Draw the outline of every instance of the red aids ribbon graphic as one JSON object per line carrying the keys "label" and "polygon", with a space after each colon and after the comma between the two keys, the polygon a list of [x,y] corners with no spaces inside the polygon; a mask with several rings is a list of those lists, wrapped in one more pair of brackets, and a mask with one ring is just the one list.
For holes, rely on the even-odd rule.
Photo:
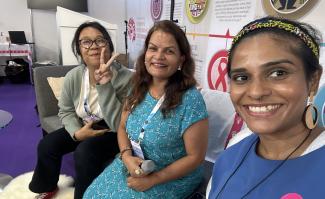
{"label": "red aids ribbon graphic", "polygon": [[219,51],[214,55],[210,61],[208,68],[208,84],[210,89],[215,90],[220,90],[224,92],[226,92],[228,87],[227,82],[227,68],[228,54],[227,50],[223,50]]}

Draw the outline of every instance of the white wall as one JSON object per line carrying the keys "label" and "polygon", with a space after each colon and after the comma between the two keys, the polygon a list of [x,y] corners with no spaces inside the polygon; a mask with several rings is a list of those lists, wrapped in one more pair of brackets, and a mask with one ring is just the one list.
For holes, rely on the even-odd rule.
{"label": "white wall", "polygon": [[125,53],[125,46],[124,37],[125,25],[124,20],[126,20],[126,0],[104,0],[106,1],[100,0],[88,0],[88,15],[95,18],[105,21],[109,23],[116,24],[118,25],[117,36],[117,45],[115,46],[115,50],[120,53]]}
{"label": "white wall", "polygon": [[0,0],[0,32],[4,32],[7,36],[8,34],[7,30],[20,30],[25,31],[26,36],[27,40],[31,41],[31,33],[30,16],[30,12],[28,8],[27,10],[27,0]]}
{"label": "white wall", "polygon": [[[56,10],[38,10],[32,9],[33,22],[33,29],[35,37],[35,42],[37,61],[41,62],[44,61],[53,61],[60,64],[60,55],[59,42],[58,29],[56,19]],[[119,0],[118,2],[111,0],[88,0],[88,13],[82,13],[101,20],[114,24],[118,24],[117,39],[117,44],[115,48],[117,52],[124,53],[125,51],[124,35],[123,33],[125,29],[124,21],[126,18],[125,0]],[[27,8],[27,0],[13,0],[16,1],[24,1]]]}
{"label": "white wall", "polygon": [[50,62],[60,63],[59,54],[59,44],[57,28],[56,21],[56,10],[42,10],[32,9],[32,25],[34,36],[35,47],[36,61],[41,62],[52,61]]}
{"label": "white wall", "polygon": [[55,10],[31,10],[27,8],[27,0],[0,0],[0,32],[4,32],[8,36],[7,30],[21,30],[25,31],[26,37],[29,42],[33,42],[36,44],[32,46],[35,48],[34,60],[39,61],[53,61],[58,63],[59,59],[58,52],[58,46],[57,31],[55,17]]}
{"label": "white wall", "polygon": [[86,21],[95,21],[99,22],[102,26],[106,28],[111,37],[114,46],[116,46],[116,37],[117,25],[108,23],[105,21],[94,18],[87,15],[83,14],[60,7],[57,7],[56,18],[58,29],[59,39],[60,43],[59,45],[61,50],[60,51],[61,56],[63,65],[74,65],[80,63],[80,60],[78,61],[72,51],[71,45],[75,32],[80,25]]}
{"label": "white wall", "polygon": [[[57,25],[56,20],[56,10],[39,10],[33,9],[32,11],[27,8],[27,0],[0,0],[0,32],[4,32],[7,36],[7,30],[23,30],[26,34],[27,40],[35,42],[36,61],[40,62],[49,61],[60,63],[59,52],[59,42]],[[112,1],[114,0],[88,0],[88,13],[83,13],[95,18],[114,24],[118,24],[117,40],[117,44],[115,47],[118,52],[125,53],[124,33],[125,27],[124,20],[126,20],[126,11],[125,6],[126,0]],[[35,36],[33,41],[32,32]]]}

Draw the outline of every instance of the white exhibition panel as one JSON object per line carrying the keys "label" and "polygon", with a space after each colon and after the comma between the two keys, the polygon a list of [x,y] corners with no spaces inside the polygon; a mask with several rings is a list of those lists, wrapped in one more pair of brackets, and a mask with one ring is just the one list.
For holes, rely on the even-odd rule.
{"label": "white exhibition panel", "polygon": [[118,26],[115,24],[111,24],[107,22],[82,14],[61,7],[57,7],[56,17],[58,29],[60,54],[60,58],[62,62],[62,65],[76,65],[80,63],[73,54],[71,46],[74,34],[79,25],[87,21],[97,21],[107,29],[111,37],[114,46],[116,49],[116,44],[117,32]]}

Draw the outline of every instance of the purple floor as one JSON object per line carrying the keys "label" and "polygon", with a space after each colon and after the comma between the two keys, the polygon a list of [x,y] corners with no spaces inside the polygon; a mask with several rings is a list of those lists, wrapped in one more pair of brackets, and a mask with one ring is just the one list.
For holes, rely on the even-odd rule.
{"label": "purple floor", "polygon": [[[10,112],[13,116],[13,119],[9,125],[2,129],[0,129],[0,173],[5,173],[15,177],[21,174],[34,170],[37,156],[36,153],[37,145],[42,136],[42,131],[39,125],[39,120],[35,108],[36,102],[35,98],[34,87],[30,84],[13,84],[7,80],[0,82],[0,109]],[[74,176],[73,162],[71,153],[64,157],[62,166],[61,173]]]}

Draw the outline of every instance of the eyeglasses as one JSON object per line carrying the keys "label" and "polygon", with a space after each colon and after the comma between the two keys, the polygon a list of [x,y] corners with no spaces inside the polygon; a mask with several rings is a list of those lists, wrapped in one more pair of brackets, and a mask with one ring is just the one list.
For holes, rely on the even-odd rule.
{"label": "eyeglasses", "polygon": [[106,39],[102,38],[98,38],[94,40],[87,39],[83,39],[79,40],[79,45],[84,48],[89,49],[93,44],[94,43],[99,47],[105,47],[107,44],[108,43]]}

